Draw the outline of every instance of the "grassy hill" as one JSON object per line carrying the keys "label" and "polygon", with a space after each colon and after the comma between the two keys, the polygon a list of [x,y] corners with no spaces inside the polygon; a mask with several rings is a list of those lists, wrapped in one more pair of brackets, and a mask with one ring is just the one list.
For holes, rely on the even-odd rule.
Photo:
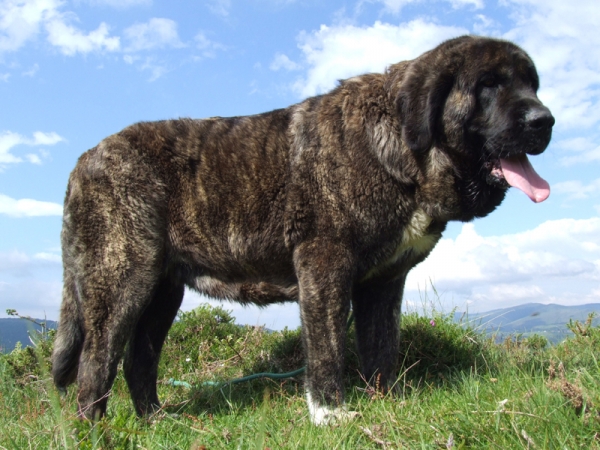
{"label": "grassy hill", "polygon": [[[499,340],[503,339],[509,335],[521,334],[525,337],[535,334],[544,336],[555,345],[573,334],[566,325],[571,321],[585,322],[590,313],[599,314],[593,321],[594,325],[600,324],[600,303],[570,306],[551,304],[530,303],[509,308],[493,310],[488,312],[476,314],[467,314],[468,321],[474,326],[491,334],[496,334]],[[454,316],[459,320],[463,317],[463,313],[458,313]]]}
{"label": "grassy hill", "polygon": [[[31,345],[30,335],[36,332],[40,332],[42,327],[38,324],[44,322],[44,321],[39,319],[34,319],[37,323],[21,318],[0,318],[0,353],[7,353],[13,350],[19,341],[23,347]],[[58,323],[54,321],[45,321],[47,327],[49,329],[56,329]]]}
{"label": "grassy hill", "polygon": [[[52,337],[34,348],[24,348],[0,357],[0,448],[91,449],[397,449],[401,448],[444,449],[478,448],[525,449],[600,449],[600,329],[587,322],[574,324],[571,336],[556,346],[546,346],[545,340],[538,337],[508,339],[498,344],[466,323],[456,323],[453,317],[435,314],[427,318],[408,313],[402,321],[402,349],[396,393],[383,394],[357,375],[358,362],[354,350],[353,329],[349,334],[346,358],[347,407],[361,415],[346,423],[324,427],[313,427],[308,417],[302,376],[277,381],[263,379],[241,384],[210,385],[204,382],[225,381],[257,372],[282,372],[302,366],[302,349],[298,330],[266,333],[262,328],[236,327],[234,318],[220,308],[203,307],[181,315],[166,343],[159,371],[159,393],[164,409],[148,419],[137,419],[120,369],[110,399],[107,417],[95,424],[76,419],[77,393],[73,386],[64,398],[59,398],[48,376]],[[188,383],[174,387],[171,378]]]}
{"label": "grassy hill", "polygon": [[[510,335],[520,334],[526,337],[532,334],[539,334],[546,337],[551,344],[556,344],[573,334],[566,326],[570,320],[584,322],[590,313],[599,313],[598,317],[594,319],[594,324],[600,324],[600,303],[574,306],[567,306],[552,304],[529,303],[510,308],[499,309],[483,313],[473,314],[455,313],[455,321],[468,321],[473,328],[480,329],[490,334],[495,334],[499,341]],[[6,353],[13,350],[18,341],[23,346],[31,346],[29,335],[33,330],[40,331],[41,327],[27,320],[15,318],[0,318],[0,352]],[[47,329],[56,329],[58,323],[54,321],[47,321]],[[39,324],[43,321],[39,319],[35,319]]]}

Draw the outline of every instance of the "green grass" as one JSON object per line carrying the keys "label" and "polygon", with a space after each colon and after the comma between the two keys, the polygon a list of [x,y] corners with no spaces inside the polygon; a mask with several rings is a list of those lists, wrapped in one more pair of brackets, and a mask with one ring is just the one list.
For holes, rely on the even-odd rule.
{"label": "green grass", "polygon": [[[148,419],[136,418],[120,371],[113,389],[106,418],[94,425],[76,419],[76,394],[74,386],[65,398],[59,398],[50,382],[48,361],[53,335],[38,344],[37,349],[21,348],[0,357],[0,449],[55,449],[70,448],[93,449],[316,449],[475,448],[600,449],[600,330],[589,322],[569,324],[573,337],[551,348],[543,338],[517,336],[498,344],[464,324],[455,324],[450,317],[437,314],[424,318],[412,313],[403,317],[403,350],[397,387],[400,394],[382,396],[358,376],[352,328],[348,342],[346,379],[348,407],[361,415],[350,422],[330,427],[315,427],[310,423],[303,394],[302,377],[284,380],[260,380],[219,388],[201,384],[205,381],[223,381],[258,372],[285,372],[303,366],[299,330],[269,333],[261,329],[235,326],[233,317],[220,308],[202,307],[195,311],[182,314],[169,335],[161,362],[159,394],[165,406],[164,411]],[[170,378],[193,384],[191,389],[169,385]]]}

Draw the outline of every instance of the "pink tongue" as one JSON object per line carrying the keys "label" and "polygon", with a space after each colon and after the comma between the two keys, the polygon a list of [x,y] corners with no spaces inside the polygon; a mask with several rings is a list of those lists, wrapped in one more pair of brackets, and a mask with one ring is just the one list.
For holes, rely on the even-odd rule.
{"label": "pink tongue", "polygon": [[533,201],[537,203],[541,202],[547,199],[550,194],[550,188],[548,182],[540,177],[534,170],[525,154],[517,156],[511,157],[507,159],[499,159],[504,177],[508,184],[521,190]]}

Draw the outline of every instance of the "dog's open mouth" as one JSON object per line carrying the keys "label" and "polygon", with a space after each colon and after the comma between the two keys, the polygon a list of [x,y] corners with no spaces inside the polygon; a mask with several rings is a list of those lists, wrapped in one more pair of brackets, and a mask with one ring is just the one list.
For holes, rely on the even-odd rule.
{"label": "dog's open mouth", "polygon": [[534,169],[529,161],[526,154],[516,155],[505,158],[501,158],[491,163],[491,168],[490,173],[491,177],[497,181],[504,181],[509,185],[517,188],[524,192],[531,200],[537,203],[541,202],[547,199],[550,194],[550,188],[548,182],[539,176]]}

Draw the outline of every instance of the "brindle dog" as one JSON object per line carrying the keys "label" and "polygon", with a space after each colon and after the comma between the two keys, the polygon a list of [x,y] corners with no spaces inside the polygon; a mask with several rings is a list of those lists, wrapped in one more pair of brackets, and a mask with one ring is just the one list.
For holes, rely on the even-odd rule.
{"label": "brindle dog", "polygon": [[364,377],[386,388],[396,380],[401,301],[406,274],[429,254],[450,220],[467,221],[489,214],[501,203],[510,184],[517,187],[537,202],[549,196],[548,184],[534,172],[526,156],[542,153],[550,141],[554,117],[537,98],[538,76],[532,61],[522,49],[506,41],[467,36],[449,40],[414,60],[393,64],[382,74],[368,74],[343,81],[332,91],[284,109],[247,117],[172,120],[136,124],[108,138],[81,156],[70,178],[65,201],[62,237],[64,285],[60,322],[53,355],[53,377],[60,389],[77,380],[79,413],[92,419],[104,414],[119,362],[124,355],[124,372],[137,414],[144,415],[160,408],[156,387],[158,362],[164,340],[180,306],[186,285],[211,297],[264,305],[275,302],[299,301],[307,364],[306,391],[311,420],[320,425],[351,415],[345,410],[342,377],[346,322],[351,306],[354,310],[358,347]]}

